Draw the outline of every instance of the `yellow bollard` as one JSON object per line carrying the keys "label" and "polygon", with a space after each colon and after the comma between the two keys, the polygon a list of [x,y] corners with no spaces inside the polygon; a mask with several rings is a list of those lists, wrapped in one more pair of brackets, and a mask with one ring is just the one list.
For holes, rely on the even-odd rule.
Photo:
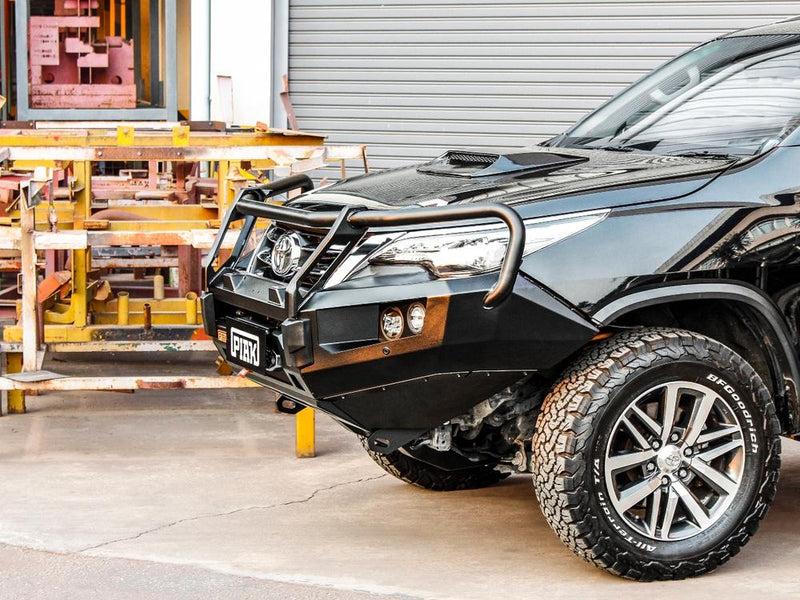
{"label": "yellow bollard", "polygon": [[315,457],[315,413],[313,409],[309,408],[305,408],[295,415],[296,421],[296,454],[297,458],[308,458]]}
{"label": "yellow bollard", "polygon": [[185,309],[186,311],[186,323],[189,325],[197,325],[197,294],[193,292],[188,292],[185,297],[186,303]]}
{"label": "yellow bollard", "polygon": [[[8,414],[22,414],[26,412],[25,395],[24,391],[20,390],[10,390],[7,395],[8,409]],[[6,369],[7,373],[18,373],[22,371],[23,357],[22,353],[8,353],[6,356]]]}
{"label": "yellow bollard", "polygon": [[122,291],[117,294],[117,319],[118,325],[124,326],[129,324],[129,292]]}

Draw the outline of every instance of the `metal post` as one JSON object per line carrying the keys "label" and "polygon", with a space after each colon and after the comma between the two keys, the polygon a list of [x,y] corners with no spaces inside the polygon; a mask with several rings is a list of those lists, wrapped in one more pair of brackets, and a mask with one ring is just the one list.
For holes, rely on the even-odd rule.
{"label": "metal post", "polygon": [[26,120],[30,118],[29,99],[28,66],[28,30],[29,0],[18,0],[15,4],[16,71],[17,79],[17,120]]}
{"label": "metal post", "polygon": [[309,408],[305,408],[296,414],[295,418],[296,422],[296,454],[297,458],[312,458],[316,456],[315,447],[315,413],[313,409]]}
{"label": "metal post", "polygon": [[178,115],[178,109],[177,46],[177,4],[176,0],[170,0],[165,3],[165,21],[164,25],[165,37],[165,107],[167,115],[167,120],[177,119]]}
{"label": "metal post", "polygon": [[[9,414],[21,414],[26,412],[25,397],[25,392],[21,390],[9,390],[7,393],[7,409]],[[6,356],[6,372],[10,374],[13,373],[18,373],[22,371],[22,366],[23,358],[21,353],[8,353]]]}
{"label": "metal post", "polygon": [[283,76],[289,74],[289,2],[274,1],[272,5],[272,59],[270,63],[271,71],[270,116],[271,120],[270,126],[280,128],[287,128],[287,116],[282,102],[277,101],[278,95],[283,88]]}
{"label": "metal post", "polygon": [[[72,294],[72,304],[74,308],[74,326],[81,327],[88,325],[88,273],[90,269],[91,247],[84,250],[72,250],[71,255],[71,262],[73,289]],[[76,179],[76,185],[80,191],[76,192],[75,219],[75,227],[84,228],[84,221],[90,217],[91,211],[91,185],[92,165],[91,161],[75,161],[74,166],[74,172]]]}
{"label": "metal post", "polygon": [[229,205],[228,182],[228,177],[230,165],[230,162],[225,160],[219,160],[217,167],[217,194],[218,218],[222,219]]}
{"label": "metal post", "polygon": [[120,291],[117,295],[117,323],[121,326],[127,326],[129,323],[129,291]]}
{"label": "metal post", "polygon": [[6,34],[6,22],[7,18],[5,1],[0,1],[0,92],[7,100],[5,104],[0,111],[0,118],[5,120],[7,115],[8,107],[11,102],[10,94],[7,88],[7,82],[9,81],[8,72],[8,68],[6,52],[7,45]]}

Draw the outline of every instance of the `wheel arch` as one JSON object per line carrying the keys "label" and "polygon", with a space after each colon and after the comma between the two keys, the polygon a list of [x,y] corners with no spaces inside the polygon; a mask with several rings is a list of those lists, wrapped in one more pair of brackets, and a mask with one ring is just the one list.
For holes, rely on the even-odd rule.
{"label": "wheel arch", "polygon": [[600,307],[591,317],[603,328],[634,326],[677,326],[714,338],[737,351],[759,372],[773,396],[783,433],[791,435],[800,431],[800,409],[798,398],[798,386],[800,382],[800,369],[794,343],[783,316],[772,300],[757,287],[745,283],[714,281],[695,281],[664,284],[631,291]]}

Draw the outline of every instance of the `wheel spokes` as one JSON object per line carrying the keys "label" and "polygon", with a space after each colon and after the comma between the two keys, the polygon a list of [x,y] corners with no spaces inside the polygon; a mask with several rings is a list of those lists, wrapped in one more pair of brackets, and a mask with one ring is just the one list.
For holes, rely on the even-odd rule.
{"label": "wheel spokes", "polygon": [[665,386],[665,393],[662,416],[661,433],[660,437],[662,444],[667,444],[674,424],[678,406],[678,402],[680,394],[681,385],[677,383],[670,383]]}
{"label": "wheel spokes", "polygon": [[651,449],[641,451],[618,454],[609,458],[606,463],[606,467],[612,474],[623,470],[627,470],[641,465],[649,461],[655,456],[656,452]]}
{"label": "wheel spokes", "polygon": [[701,434],[704,427],[718,396],[711,394],[704,394],[696,398],[684,437],[684,442],[689,446],[694,446]]}
{"label": "wheel spokes", "polygon": [[678,495],[674,490],[670,489],[668,494],[665,512],[660,530],[660,538],[664,540],[668,540],[672,528],[679,499]]}
{"label": "wheel spokes", "polygon": [[655,492],[660,489],[661,484],[659,479],[655,477],[651,477],[632,485],[625,489],[620,493],[619,498],[616,503],[618,509],[624,512],[628,510]]}
{"label": "wheel spokes", "polygon": [[707,463],[733,450],[743,446],[743,440],[739,437],[728,442],[712,448],[703,451],[697,454],[697,458]]}
{"label": "wheel spokes", "polygon": [[642,433],[627,417],[622,417],[621,422],[628,430],[635,441],[639,448],[644,449],[649,448],[650,444],[646,437]]}
{"label": "wheel spokes", "polygon": [[737,425],[725,425],[719,429],[712,431],[708,431],[701,434],[696,441],[697,444],[703,444],[738,433],[739,429]]}
{"label": "wheel spokes", "polygon": [[705,508],[694,495],[682,482],[678,481],[673,484],[672,488],[678,496],[682,503],[697,525],[702,529],[706,528],[712,522]]}
{"label": "wheel spokes", "polygon": [[649,503],[648,510],[649,515],[648,522],[648,527],[651,535],[655,535],[656,529],[659,524],[660,509],[663,492],[659,491],[653,495],[652,501]]}
{"label": "wheel spokes", "polygon": [[637,406],[633,406],[631,409],[631,413],[637,417],[653,434],[660,437],[662,432],[662,426],[645,412]]}
{"label": "wheel spokes", "polygon": [[739,483],[731,479],[724,473],[717,470],[699,458],[695,458],[689,468],[703,479],[717,491],[724,494],[729,495],[733,494],[737,491]]}

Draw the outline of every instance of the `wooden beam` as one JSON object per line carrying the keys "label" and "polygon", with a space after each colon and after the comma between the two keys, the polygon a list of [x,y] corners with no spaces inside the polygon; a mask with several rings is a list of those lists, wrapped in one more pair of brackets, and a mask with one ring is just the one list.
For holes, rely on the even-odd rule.
{"label": "wooden beam", "polygon": [[21,237],[20,241],[22,288],[21,317],[20,321],[23,331],[23,352],[22,371],[37,371],[38,332],[37,311],[37,280],[36,251],[34,241],[34,207],[28,207],[26,198],[30,191],[26,188],[19,199]]}

